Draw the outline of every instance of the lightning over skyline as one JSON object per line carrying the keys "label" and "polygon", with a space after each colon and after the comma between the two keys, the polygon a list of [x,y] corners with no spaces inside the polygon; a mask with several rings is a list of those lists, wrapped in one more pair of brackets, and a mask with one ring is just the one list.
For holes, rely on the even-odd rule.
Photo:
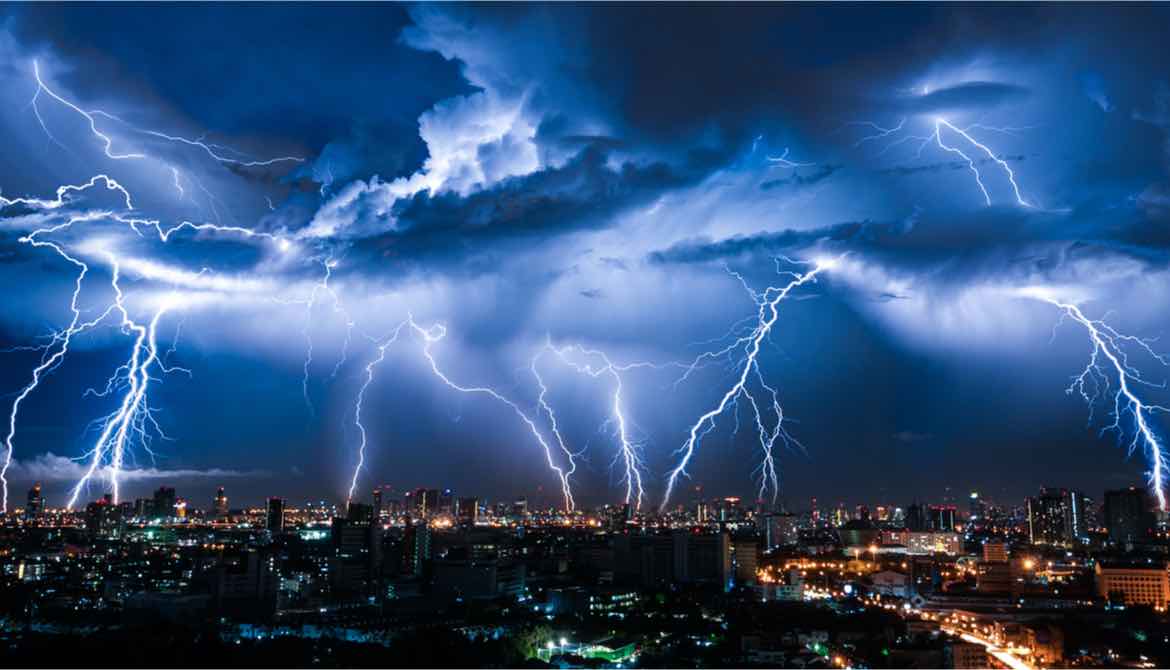
{"label": "lightning over skyline", "polygon": [[1164,367],[1168,365],[1167,359],[1154,351],[1149,341],[1119,332],[1103,320],[1088,318],[1078,305],[1061,301],[1045,290],[1028,288],[1021,291],[1022,295],[1046,302],[1060,310],[1062,322],[1066,317],[1085,328],[1092,347],[1088,361],[1082,371],[1074,376],[1065,393],[1078,393],[1089,407],[1092,421],[1092,409],[1099,401],[1112,395],[1110,415],[1113,421],[1101,429],[1101,433],[1115,432],[1119,443],[1125,444],[1129,455],[1140,449],[1145,455],[1149,464],[1148,483],[1160,510],[1166,511],[1167,453],[1151,422],[1155,415],[1170,412],[1168,407],[1144,402],[1137,393],[1137,387],[1165,388],[1165,383],[1153,383],[1145,378],[1138,367],[1131,362],[1126,347],[1133,347]]}
{"label": "lightning over skyline", "polygon": [[[764,453],[761,478],[760,495],[764,494],[768,481],[779,487],[772,451],[778,438],[789,444],[791,439],[783,428],[784,414],[775,389],[767,384],[759,367],[759,357],[762,343],[769,335],[779,317],[779,305],[798,287],[815,281],[818,275],[834,266],[836,261],[831,259],[812,261],[812,268],[804,272],[781,271],[792,280],[779,287],[770,286],[759,293],[747,288],[758,308],[756,324],[748,333],[717,352],[700,354],[688,369],[683,378],[704,358],[718,358],[743,349],[738,364],[738,377],[714,407],[699,417],[690,427],[686,441],[675,453],[680,455],[678,463],[668,472],[666,489],[660,508],[666,508],[680,476],[689,476],[686,469],[699,442],[715,428],[717,418],[731,406],[738,412],[737,400],[744,398],[751,404],[759,433],[759,441]],[[767,392],[774,423],[771,432],[765,428],[758,402],[747,387],[753,377],[758,380],[763,390]]]}
{"label": "lightning over skyline", "polygon": [[[645,364],[615,365],[603,352],[576,345],[556,347],[549,340],[532,361],[532,371],[539,381],[541,389],[540,402],[556,429],[553,411],[545,402],[546,387],[535,367],[542,353],[549,352],[555,354],[561,362],[574,370],[591,378],[609,377],[613,384],[610,409],[611,415],[606,424],[613,423],[612,433],[618,445],[615,462],[620,464],[623,473],[619,481],[625,488],[623,502],[637,511],[641,510],[646,492],[643,483],[644,460],[642,456],[643,445],[629,436],[631,432],[623,404],[623,384],[621,372],[637,367],[645,367]],[[596,366],[588,362],[574,362],[570,357],[574,352],[587,360],[598,359],[602,365]],[[561,443],[560,434],[556,432],[557,438]]]}
{"label": "lightning over skyline", "polygon": [[447,328],[441,324],[435,324],[428,328],[424,328],[415,321],[413,317],[408,318],[409,327],[423,340],[422,352],[428,363],[432,373],[446,386],[461,393],[485,395],[509,407],[528,429],[544,453],[548,466],[556,475],[560,483],[565,511],[574,511],[575,504],[569,479],[575,469],[574,455],[560,439],[558,433],[557,442],[565,456],[568,467],[556,463],[554,459],[554,449],[543,434],[534,419],[516,403],[492,388],[485,386],[464,386],[453,381],[440,368],[432,351],[432,346],[446,338]]}
{"label": "lightning over skyline", "polygon": [[[1170,14],[1160,6],[974,9],[957,5],[670,7],[613,6],[373,5],[31,5],[0,9],[0,282],[0,405],[5,409],[0,476],[4,509],[20,509],[25,490],[40,482],[45,500],[81,508],[104,494],[131,501],[169,473],[243,472],[247,495],[357,502],[372,486],[411,491],[419,485],[531,500],[533,509],[585,510],[626,503],[644,519],[676,508],[692,484],[711,496],[755,498],[771,511],[831,484],[868,501],[897,490],[932,501],[969,486],[1006,498],[1030,493],[1039,470],[1058,486],[1093,493],[1144,481],[1157,505],[1168,508],[1165,413],[1170,396],[1157,373],[1169,362],[1157,342],[1170,328],[1170,66],[1159,30]],[[1084,430],[1084,407],[1051,389],[1065,388],[1089,405],[1094,430]],[[1142,459],[1100,448],[1115,439]],[[1044,347],[1055,317],[1065,328]]]}

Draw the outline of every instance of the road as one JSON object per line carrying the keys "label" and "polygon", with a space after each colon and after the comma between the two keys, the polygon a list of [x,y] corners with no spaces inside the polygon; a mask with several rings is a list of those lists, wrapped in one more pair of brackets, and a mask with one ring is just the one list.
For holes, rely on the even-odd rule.
{"label": "road", "polygon": [[983,646],[989,654],[1013,670],[1037,670],[1036,667],[1024,661],[1019,656],[980,637],[953,628],[943,627],[944,631],[958,636],[965,641]]}

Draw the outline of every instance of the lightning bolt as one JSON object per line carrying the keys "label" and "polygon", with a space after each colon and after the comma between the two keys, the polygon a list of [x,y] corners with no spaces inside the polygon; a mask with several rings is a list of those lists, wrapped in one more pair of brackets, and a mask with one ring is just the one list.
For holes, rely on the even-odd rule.
{"label": "lightning bolt", "polygon": [[[92,134],[102,140],[104,153],[108,158],[117,160],[136,159],[146,159],[148,155],[141,153],[118,153],[113,150],[113,139],[98,128],[97,118],[101,117],[124,125],[139,133],[167,141],[201,149],[208,156],[219,163],[244,167],[263,167],[285,162],[303,163],[305,158],[293,156],[283,156],[266,159],[241,160],[217,153],[218,148],[221,152],[226,148],[204,142],[200,139],[191,139],[154,130],[139,128],[128,123],[119,117],[103,110],[85,110],[73,102],[60,95],[47,85],[42,77],[39,62],[33,60],[33,72],[37,87],[30,104],[41,127],[48,137],[60,145],[49,130],[37,103],[42,93],[80,115],[87,121]],[[174,175],[176,186],[182,195],[183,189],[178,183],[177,170]],[[234,149],[226,149],[238,155],[243,155]]]}
{"label": "lightning bolt", "polygon": [[404,321],[395,328],[391,335],[377,344],[377,354],[367,364],[364,369],[364,379],[356,396],[354,414],[354,424],[358,431],[360,439],[358,453],[358,460],[353,473],[347,495],[347,505],[353,498],[361,471],[364,467],[367,444],[367,431],[362,419],[363,406],[366,392],[375,379],[375,370],[384,360],[388,348],[397,341],[401,332],[408,322]]}
{"label": "lightning bolt", "polygon": [[[537,366],[539,360],[546,353],[551,353],[571,369],[595,379],[607,376],[613,381],[613,392],[611,398],[611,419],[605,423],[614,423],[614,434],[618,444],[617,462],[621,463],[624,473],[620,481],[625,487],[624,503],[634,505],[636,510],[640,510],[645,496],[643,481],[644,466],[641,455],[641,445],[630,437],[628,423],[623,408],[623,384],[621,372],[637,367],[659,367],[646,363],[635,363],[623,365],[615,365],[604,352],[575,345],[556,347],[549,340],[531,361],[531,369],[540,386],[540,404],[552,423],[554,432],[560,442],[560,436],[557,432],[554,413],[545,400],[547,389],[539,374]],[[598,359],[601,363],[598,367],[590,363],[577,363],[569,355],[574,353],[581,357]]]}
{"label": "lightning bolt", "polygon": [[[34,233],[21,239],[22,242],[37,247],[46,247],[53,250],[68,262],[78,268],[70,303],[72,318],[69,324],[65,329],[51,333],[49,342],[43,346],[43,353],[40,363],[33,369],[30,380],[15,397],[9,415],[8,430],[5,437],[5,459],[0,471],[0,480],[3,490],[3,511],[8,510],[8,482],[6,475],[12,461],[18,417],[22,403],[39,385],[43,377],[57,367],[66,358],[73,336],[94,327],[108,316],[112,310],[112,306],[96,318],[87,322],[82,322],[79,299],[85,277],[89,271],[89,266],[84,262],[70,255],[55,242],[38,240]],[[70,220],[67,225],[72,225],[76,220]]]}
{"label": "lightning bolt", "polygon": [[492,388],[484,386],[466,386],[456,383],[441,370],[434,356],[432,349],[434,345],[443,340],[447,332],[445,326],[438,324],[425,328],[417,324],[411,316],[407,321],[411,329],[424,340],[423,354],[427,360],[432,374],[447,386],[462,393],[485,395],[509,407],[526,426],[544,452],[549,467],[557,476],[561,486],[566,511],[572,511],[576,509],[569,478],[575,469],[574,454],[558,439],[558,445],[564,453],[569,465],[567,469],[557,464],[553,458],[554,448],[541,432],[535,420],[516,403]]}
{"label": "lightning bolt", "polygon": [[125,459],[128,442],[137,436],[145,446],[148,442],[146,425],[159,429],[146,400],[148,384],[151,380],[150,367],[159,363],[157,339],[158,324],[171,305],[167,300],[156,310],[146,327],[137,323],[129,315],[124,304],[124,297],[118,284],[118,266],[114,259],[114,270],[112,284],[117,291],[115,304],[122,317],[121,326],[124,331],[134,333],[135,337],[129,360],[118,370],[125,372],[123,377],[127,390],[118,408],[101,421],[102,429],[96,443],[89,453],[90,465],[73,489],[67,505],[69,509],[76,507],[79,496],[109,453],[109,475],[114,503],[119,501],[119,475]]}
{"label": "lightning bolt", "polygon": [[[283,252],[290,248],[290,242],[277,236],[241,227],[183,221],[167,228],[158,220],[133,216],[134,204],[130,192],[111,176],[102,173],[81,184],[68,184],[57,187],[54,198],[0,197],[0,207],[21,206],[47,214],[66,208],[78,194],[101,185],[121,195],[124,211],[91,210],[70,216],[62,223],[34,230],[17,240],[34,248],[50,250],[77,269],[69,307],[71,318],[67,327],[50,333],[45,344],[21,349],[41,351],[41,359],[34,368],[29,382],[17,393],[10,409],[3,465],[0,469],[4,510],[8,501],[7,472],[12,462],[21,407],[46,376],[64,362],[74,337],[101,324],[111,313],[120,315],[119,329],[134,337],[130,357],[110,378],[100,396],[125,388],[126,392],[116,410],[97,422],[102,427],[96,443],[86,455],[91,464],[72,492],[68,506],[73,507],[81,493],[103,462],[108,460],[110,481],[116,501],[119,494],[119,477],[129,443],[137,439],[148,449],[148,428],[163,435],[146,400],[152,366],[164,372],[174,371],[158,355],[157,332],[160,320],[173,306],[171,299],[165,300],[144,326],[131,317],[119,281],[122,270],[115,255],[105,252],[111,271],[110,285],[115,299],[94,318],[84,322],[79,299],[91,267],[61,243],[44,238],[80,223],[104,220],[121,223],[141,236],[143,228],[153,228],[163,244],[177,231],[229,233],[275,241]],[[43,95],[82,116],[108,158],[115,160],[135,160],[147,158],[145,154],[114,150],[114,140],[99,127],[98,118],[120,119],[100,110],[87,111],[50,88],[43,79],[39,63],[33,61],[33,74],[37,85],[29,106],[46,136],[61,147],[41,113],[40,100]],[[242,161],[214,155],[219,162],[264,165],[296,158],[284,157],[270,161]],[[178,169],[168,165],[181,198],[185,195]],[[181,138],[170,138],[212,152],[213,145]],[[161,137],[160,132],[138,130]]]}
{"label": "lightning bolt", "polygon": [[796,162],[788,159],[790,151],[786,146],[780,156],[765,156],[766,160],[773,164],[773,167],[791,168],[804,167],[812,167],[816,163]]}
{"label": "lightning bolt", "polygon": [[346,330],[340,356],[331,373],[330,379],[336,378],[347,361],[353,333],[357,325],[355,320],[345,308],[340,296],[330,283],[335,269],[339,266],[340,262],[329,255],[322,261],[323,273],[320,281],[314,285],[307,300],[290,302],[284,304],[294,304],[301,301],[305,306],[305,314],[302,332],[306,342],[306,356],[303,364],[302,385],[303,397],[310,414],[315,414],[315,408],[310,395],[309,387],[314,354],[314,342],[312,334],[314,311],[322,296],[328,296],[333,306],[333,311],[344,319]]}
{"label": "lightning bolt", "polygon": [[[891,137],[898,138],[887,143],[880,151],[880,155],[901,144],[918,142],[916,156],[921,156],[925,147],[933,143],[938,149],[959,157],[967,166],[987,206],[991,206],[992,198],[979,167],[981,162],[993,163],[1001,169],[1010,184],[1015,203],[1019,206],[1027,208],[1034,207],[1023,196],[1015,174],[1008,162],[998,155],[988,146],[974,137],[970,132],[977,129],[1013,134],[1023,128],[998,128],[979,123],[960,128],[941,116],[932,117],[930,132],[926,135],[903,134],[908,118],[903,118],[894,126],[887,128],[870,121],[853,122],[847,125],[872,128],[875,132],[859,139],[854,143],[854,147]],[[944,137],[944,130],[959,137],[969,149],[965,151],[960,145],[949,143]],[[982,159],[975,158],[980,154],[984,155]]]}
{"label": "lightning bolt", "polygon": [[[740,349],[744,351],[736,380],[713,408],[700,416],[690,428],[688,438],[674,454],[682,454],[678,464],[668,472],[666,492],[659,511],[665,510],[680,476],[688,476],[686,468],[698,444],[715,426],[715,420],[731,406],[736,406],[738,399],[745,398],[753,408],[760,434],[760,443],[765,453],[761,489],[763,494],[765,484],[770,481],[778,485],[771,453],[777,439],[790,439],[782,427],[784,416],[775,389],[765,383],[758,365],[758,357],[762,343],[772,330],[779,316],[779,304],[800,286],[816,281],[817,276],[834,265],[834,260],[824,259],[813,262],[813,268],[803,273],[785,272],[792,280],[780,287],[769,287],[761,292],[749,291],[758,306],[755,326],[746,335],[739,337],[731,344],[716,352],[700,354],[684,374],[683,379],[702,361],[723,356]],[[775,417],[776,427],[768,432],[763,424],[759,403],[748,388],[748,383],[754,377],[769,394],[768,400]]]}
{"label": "lightning bolt", "polygon": [[[1103,320],[1088,318],[1078,305],[1060,301],[1042,289],[1024,289],[1023,295],[1049,303],[1061,311],[1061,319],[1069,318],[1085,328],[1092,346],[1089,360],[1084,369],[1074,377],[1066,392],[1070,394],[1078,393],[1090,407],[1090,412],[1102,396],[1110,392],[1111,380],[1115,380],[1116,388],[1112,392],[1112,423],[1102,428],[1102,433],[1115,431],[1121,441],[1131,432],[1126,451],[1131,454],[1140,447],[1144,450],[1150,465],[1148,476],[1149,484],[1162,511],[1168,510],[1165,490],[1167,475],[1166,469],[1167,453],[1150,423],[1153,415],[1170,411],[1168,407],[1144,403],[1135,390],[1137,386],[1158,386],[1146,380],[1138,369],[1130,363],[1126,347],[1136,347],[1164,366],[1168,364],[1167,358],[1153,351],[1149,341],[1120,333]],[[1131,426],[1123,426],[1127,416]]]}

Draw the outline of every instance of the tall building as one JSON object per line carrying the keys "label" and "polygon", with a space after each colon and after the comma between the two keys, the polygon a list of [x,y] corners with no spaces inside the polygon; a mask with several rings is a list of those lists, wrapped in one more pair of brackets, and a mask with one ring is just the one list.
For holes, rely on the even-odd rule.
{"label": "tall building", "polygon": [[464,497],[458,499],[457,510],[456,515],[459,522],[463,524],[474,525],[478,522],[479,516],[479,499],[474,497]]}
{"label": "tall building", "polygon": [[266,528],[273,534],[284,532],[284,520],[285,502],[283,498],[275,497],[271,497],[267,499],[266,512]]}
{"label": "tall building", "polygon": [[513,503],[511,512],[513,516],[523,517],[527,515],[529,507],[527,497],[521,497]]}
{"label": "tall building", "polygon": [[755,537],[749,538],[739,538],[732,541],[731,548],[736,583],[742,585],[748,585],[757,583],[757,574],[759,569],[760,545]]}
{"label": "tall building", "polygon": [[381,558],[382,525],[375,521],[374,510],[371,505],[351,502],[348,506],[345,518],[336,517],[332,521],[331,538],[335,554],[332,564],[332,579],[334,588],[338,591],[351,593],[368,590],[378,576]]}
{"label": "tall building", "polygon": [[41,514],[44,510],[44,500],[42,494],[41,484],[38,482],[28,491],[27,502],[25,509],[25,514],[26,518],[34,518]]}
{"label": "tall building", "polygon": [[968,517],[971,522],[981,521],[985,520],[986,514],[986,506],[979,493],[975,491],[971,491],[969,498],[969,502]]}
{"label": "tall building", "polygon": [[426,489],[423,497],[424,507],[424,515],[428,518],[435,516],[439,513],[439,506],[440,492],[436,489]]}
{"label": "tall building", "polygon": [[796,545],[799,540],[799,517],[792,514],[769,514],[760,518],[765,540],[765,546],[769,551],[779,546]]}
{"label": "tall building", "polygon": [[152,515],[158,518],[169,518],[174,516],[177,499],[175,488],[163,486],[156,490],[153,497],[152,511]]}
{"label": "tall building", "polygon": [[402,563],[401,569],[404,575],[421,576],[425,567],[431,556],[431,532],[429,526],[425,523],[412,523],[408,520],[403,534]]}
{"label": "tall building", "polygon": [[381,487],[376,487],[373,492],[373,513],[375,518],[381,518],[383,510],[383,491]]}
{"label": "tall building", "polygon": [[1105,523],[1110,541],[1119,544],[1138,542],[1148,539],[1153,535],[1156,523],[1154,501],[1146,489],[1137,487],[1130,487],[1125,489],[1105,491],[1104,508]]}
{"label": "tall building", "polygon": [[1075,490],[1044,487],[1040,491],[1040,496],[1027,498],[1027,518],[1030,543],[1037,544],[1070,545],[1087,541],[1087,514],[1088,500],[1084,495]]}
{"label": "tall building", "polygon": [[439,494],[438,501],[437,510],[439,514],[454,516],[455,511],[455,505],[456,501],[452,489],[446,488]]}
{"label": "tall building", "polygon": [[228,516],[229,503],[223,486],[218,487],[216,495],[213,502],[213,507],[212,511],[215,518],[223,518]]}
{"label": "tall building", "polygon": [[106,494],[103,498],[88,504],[86,510],[86,530],[89,535],[95,537],[104,537],[117,536],[121,521],[119,507],[113,503],[112,494]]}
{"label": "tall building", "polygon": [[954,532],[956,525],[956,514],[957,508],[953,505],[928,505],[927,530],[939,532]]}
{"label": "tall building", "polygon": [[702,524],[706,524],[710,519],[710,511],[708,503],[700,499],[696,504],[696,509],[695,514],[697,523]]}
{"label": "tall building", "polygon": [[907,509],[905,515],[905,526],[907,530],[914,532],[920,532],[927,529],[927,517],[925,509],[915,501]]}

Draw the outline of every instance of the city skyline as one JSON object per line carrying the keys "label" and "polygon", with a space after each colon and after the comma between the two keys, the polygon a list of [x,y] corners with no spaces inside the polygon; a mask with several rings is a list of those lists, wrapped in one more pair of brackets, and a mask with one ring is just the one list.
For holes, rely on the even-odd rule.
{"label": "city skyline", "polygon": [[993,498],[1021,500],[1043,483],[1098,494],[1147,481],[1157,497],[1163,485],[1166,305],[1166,133],[1170,123],[1161,8],[1025,7],[982,11],[960,6],[673,8],[666,19],[642,7],[507,8],[459,5],[127,7],[6,6],[0,36],[4,157],[0,159],[0,274],[8,287],[0,320],[8,508],[38,481],[50,506],[142,497],[163,483],[186,490],[252,490],[293,499],[360,500],[379,482],[434,482],[489,497],[518,493],[565,508],[627,501],[646,510],[687,502],[691,488],[748,499],[939,500],[978,489]]}

